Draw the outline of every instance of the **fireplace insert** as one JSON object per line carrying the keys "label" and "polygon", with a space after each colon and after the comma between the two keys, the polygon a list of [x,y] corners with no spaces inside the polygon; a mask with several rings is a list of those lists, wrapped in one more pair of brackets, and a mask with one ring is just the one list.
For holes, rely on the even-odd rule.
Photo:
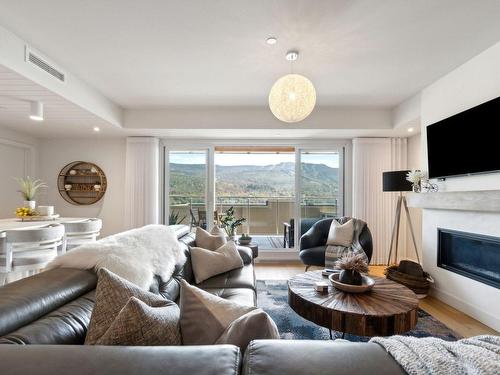
{"label": "fireplace insert", "polygon": [[438,245],[437,266],[497,288],[500,288],[500,238],[477,234],[438,228]]}

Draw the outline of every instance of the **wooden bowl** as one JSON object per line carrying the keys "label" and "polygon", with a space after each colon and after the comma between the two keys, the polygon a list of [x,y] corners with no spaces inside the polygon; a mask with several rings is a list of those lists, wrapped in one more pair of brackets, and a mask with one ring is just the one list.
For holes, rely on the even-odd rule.
{"label": "wooden bowl", "polygon": [[361,293],[366,292],[372,289],[375,283],[373,279],[367,276],[362,275],[362,285],[352,285],[339,282],[340,273],[334,273],[329,276],[329,280],[330,280],[334,287],[344,292],[353,293]]}

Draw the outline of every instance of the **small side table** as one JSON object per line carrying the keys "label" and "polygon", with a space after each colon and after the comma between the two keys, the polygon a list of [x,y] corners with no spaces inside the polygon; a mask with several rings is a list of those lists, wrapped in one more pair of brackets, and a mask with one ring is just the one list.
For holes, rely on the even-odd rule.
{"label": "small side table", "polygon": [[242,246],[250,248],[252,251],[252,255],[254,259],[258,257],[258,252],[259,250],[258,245],[259,244],[252,242],[249,244],[240,244],[240,243],[238,240],[237,243],[240,246]]}

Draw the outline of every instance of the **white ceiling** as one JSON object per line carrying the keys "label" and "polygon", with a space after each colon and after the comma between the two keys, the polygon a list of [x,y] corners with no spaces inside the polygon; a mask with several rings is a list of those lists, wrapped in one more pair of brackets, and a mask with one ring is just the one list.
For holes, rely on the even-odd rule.
{"label": "white ceiling", "polygon": [[[188,105],[266,105],[269,88],[278,77],[289,71],[289,64],[283,59],[287,49],[296,48],[302,52],[294,71],[307,75],[316,85],[319,105],[347,105],[393,107],[438,78],[500,40],[500,0],[316,0],[209,0],[170,1],[148,0],[70,1],[66,0],[0,0],[0,24],[13,31],[60,65],[96,88],[116,103],[127,108],[140,108]],[[278,45],[268,46],[264,41],[270,34],[278,38]],[[65,111],[56,116],[67,117]]]}
{"label": "white ceiling", "polygon": [[[114,136],[121,133],[118,128],[56,94],[16,73],[0,65],[0,126],[36,137],[58,137],[79,136],[88,137],[97,136],[93,130],[94,126],[100,127],[101,131],[98,136]],[[44,121],[38,122],[29,119],[30,109],[30,101],[41,101],[44,105]]]}

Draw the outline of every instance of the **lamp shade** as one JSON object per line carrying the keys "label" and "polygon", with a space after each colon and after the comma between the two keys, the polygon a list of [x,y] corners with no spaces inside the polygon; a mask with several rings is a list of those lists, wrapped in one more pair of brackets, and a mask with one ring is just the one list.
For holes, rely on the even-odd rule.
{"label": "lamp shade", "polygon": [[411,170],[403,170],[399,171],[395,171],[383,172],[383,192],[395,192],[412,191],[412,183],[406,180],[407,174]]}
{"label": "lamp shade", "polygon": [[288,74],[277,80],[271,89],[269,96],[269,106],[275,117],[284,122],[292,123],[301,121],[311,114],[315,106],[316,100],[316,91],[311,81],[302,75],[294,74]]}

